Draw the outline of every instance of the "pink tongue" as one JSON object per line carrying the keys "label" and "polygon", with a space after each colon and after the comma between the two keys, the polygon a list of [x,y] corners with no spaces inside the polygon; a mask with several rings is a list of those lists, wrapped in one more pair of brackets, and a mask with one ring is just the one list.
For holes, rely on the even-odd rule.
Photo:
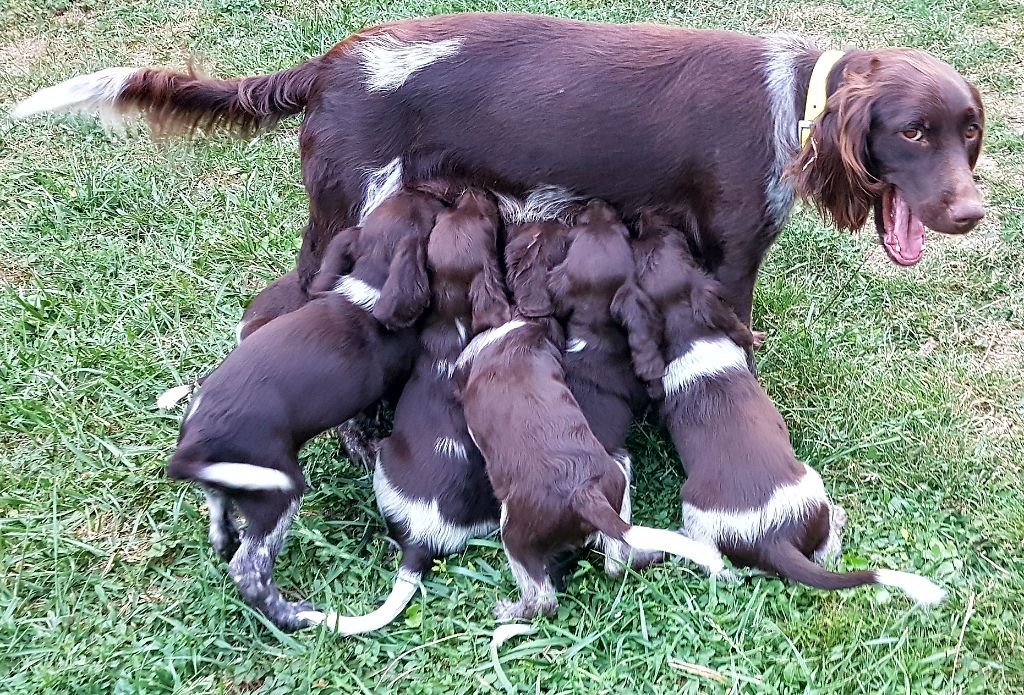
{"label": "pink tongue", "polygon": [[916,260],[921,256],[925,235],[924,225],[918,217],[914,215],[898,190],[893,195],[894,216],[892,232],[900,248],[898,253],[904,260]]}

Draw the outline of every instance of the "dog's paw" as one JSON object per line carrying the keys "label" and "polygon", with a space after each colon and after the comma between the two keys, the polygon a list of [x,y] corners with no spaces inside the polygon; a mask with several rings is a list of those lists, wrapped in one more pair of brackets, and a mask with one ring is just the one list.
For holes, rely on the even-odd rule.
{"label": "dog's paw", "polygon": [[527,611],[523,601],[514,601],[510,599],[500,599],[496,604],[494,610],[495,618],[500,622],[507,622],[520,619],[531,619],[533,615],[527,615]]}
{"label": "dog's paw", "polygon": [[753,331],[752,329],[751,333],[753,340],[752,346],[754,350],[759,350],[763,345],[767,337],[767,333],[762,331]]}
{"label": "dog's paw", "polygon": [[731,569],[723,569],[711,574],[717,581],[726,584],[739,584],[743,581],[743,577],[737,572]]}

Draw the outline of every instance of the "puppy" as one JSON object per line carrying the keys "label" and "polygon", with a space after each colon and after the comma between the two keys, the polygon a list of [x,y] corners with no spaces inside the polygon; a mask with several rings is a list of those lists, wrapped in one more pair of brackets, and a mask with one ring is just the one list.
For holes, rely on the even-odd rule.
{"label": "puppy", "polygon": [[[652,302],[640,290],[637,284],[629,232],[612,207],[600,201],[593,201],[577,216],[575,224],[569,231],[569,244],[566,259],[549,273],[549,282],[555,313],[565,332],[566,346],[562,358],[566,384],[577,402],[591,430],[607,451],[621,463],[627,476],[631,477],[631,463],[624,446],[633,417],[643,414],[649,403],[646,382],[658,382],[664,370],[664,361],[651,333],[660,333],[660,318]],[[604,543],[606,573],[620,575],[629,549],[622,543]],[[631,506],[628,484],[620,512],[625,522],[630,520]],[[641,566],[659,558],[655,555],[634,557],[634,566]]]}
{"label": "puppy", "polygon": [[391,534],[401,545],[402,557],[394,588],[382,606],[368,615],[353,617],[308,613],[303,616],[347,635],[374,631],[391,622],[406,607],[423,575],[429,571],[435,558],[462,551],[470,538],[488,534],[497,529],[499,512],[480,452],[470,439],[452,378],[453,365],[467,342],[477,332],[504,324],[509,320],[509,308],[496,256],[500,221],[496,204],[482,191],[470,189],[460,197],[454,209],[441,212],[431,233],[428,248],[428,267],[431,277],[431,308],[420,321],[421,353],[397,404],[392,435],[382,441],[373,479],[376,498]]}
{"label": "puppy", "polygon": [[876,583],[900,588],[922,605],[940,602],[946,593],[928,579],[914,574],[883,569],[842,573],[831,572],[820,566],[830,555],[841,553],[841,531],[848,518],[843,508],[830,502],[819,474],[796,458],[785,422],[746,365],[745,349],[754,339],[723,299],[718,284],[697,268],[677,231],[650,221],[641,226],[641,235],[634,245],[641,288],[654,300],[664,318],[664,355],[668,364],[663,379],[663,416],[688,475],[681,492],[685,534],[694,540],[721,551],[740,567],[750,567],[822,589],[841,589]]}
{"label": "puppy", "polygon": [[[429,301],[426,255],[427,236],[443,204],[428,194],[405,190],[386,201],[369,216],[363,228],[351,228],[339,234],[327,249],[321,274],[316,278],[317,290],[328,290],[298,309],[275,319],[241,342],[209,376],[184,413],[177,450],[167,466],[170,478],[195,482],[206,489],[211,521],[210,542],[230,563],[231,572],[244,600],[281,628],[292,631],[312,622],[299,614],[312,608],[306,603],[290,603],[283,598],[272,577],[273,566],[304,491],[304,479],[296,454],[308,439],[353,417],[405,382],[418,351],[418,339],[412,325]],[[232,518],[232,506],[236,506],[248,523],[240,542]]]}
{"label": "puppy", "polygon": [[[468,430],[486,460],[487,473],[501,507],[502,542],[521,593],[519,602],[501,601],[494,610],[498,619],[531,618],[540,613],[552,615],[558,606],[551,574],[556,556],[581,548],[596,531],[641,550],[669,552],[687,557],[715,572],[724,564],[719,553],[672,532],[629,525],[620,515],[627,486],[627,476],[622,464],[610,455],[592,432],[565,382],[557,322],[546,320],[541,312],[551,307],[546,278],[565,245],[564,230],[552,225],[528,225],[511,229],[506,251],[508,283],[513,291],[515,310],[513,321],[478,335],[464,350],[456,366]],[[523,308],[535,318],[524,318]]]}

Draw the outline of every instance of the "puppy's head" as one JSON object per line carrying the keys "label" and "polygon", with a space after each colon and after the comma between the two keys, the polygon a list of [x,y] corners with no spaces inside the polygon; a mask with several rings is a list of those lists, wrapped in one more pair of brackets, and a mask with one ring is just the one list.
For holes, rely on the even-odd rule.
{"label": "puppy's head", "polygon": [[446,208],[442,202],[430,194],[411,189],[404,189],[383,202],[365,218],[359,238],[359,255],[372,254],[377,261],[388,264],[387,278],[381,290],[380,297],[373,309],[373,316],[388,329],[395,330],[411,326],[427,308],[430,298],[427,268],[427,245],[429,233],[438,214]]}
{"label": "puppy's head", "polygon": [[468,298],[472,313],[472,330],[474,334],[500,325],[510,320],[510,309],[499,267],[497,252],[500,219],[495,201],[482,190],[469,188],[458,198],[454,208],[441,213],[431,233],[428,248],[428,264],[433,276],[433,292],[438,303],[442,305],[449,299]]}

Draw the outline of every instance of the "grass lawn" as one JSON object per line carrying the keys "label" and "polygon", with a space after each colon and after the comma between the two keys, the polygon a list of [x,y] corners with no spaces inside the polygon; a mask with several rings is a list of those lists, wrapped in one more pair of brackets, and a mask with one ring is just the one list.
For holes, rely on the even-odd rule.
{"label": "grass lawn", "polygon": [[[1021,488],[1024,406],[1024,6],[1017,0],[703,0],[511,0],[507,2],[324,0],[5,0],[0,17],[0,689],[10,693],[271,693],[316,692],[775,693],[1024,693],[1024,492]],[[386,19],[472,9],[526,10],[570,17],[803,33],[828,46],[916,46],[948,59],[980,87],[988,107],[987,149],[977,171],[991,207],[983,226],[964,239],[930,238],[921,266],[903,271],[886,262],[872,231],[849,235],[824,227],[810,211],[798,210],[770,255],[757,290],[755,325],[770,336],[759,358],[762,380],[788,421],[798,454],[821,472],[831,493],[850,513],[843,567],[883,566],[924,572],[950,589],[950,601],[929,613],[912,608],[903,595],[868,589],[828,594],[770,579],[719,587],[681,566],[661,566],[613,583],[599,571],[599,557],[578,567],[557,619],[536,621],[535,632],[491,652],[492,605],[515,588],[499,546],[492,538],[439,565],[403,618],[374,637],[341,639],[316,630],[283,635],[241,603],[225,567],[208,545],[200,493],[162,477],[177,434],[178,416],[156,412],[153,399],[166,387],[207,372],[233,345],[232,330],[247,299],[294,263],[307,207],[299,176],[295,122],[247,144],[218,139],[160,149],[139,133],[112,139],[92,120],[66,117],[13,124],[5,114],[16,99],[65,77],[114,65],[182,65],[193,55],[218,76],[270,72],[318,54],[356,29]],[[336,443],[326,436],[309,445],[305,459],[311,488],[276,576],[287,591],[303,591],[320,605],[353,611],[373,608],[388,590],[396,563],[374,504],[369,475],[338,456]],[[651,525],[677,525],[679,473],[675,454],[651,431],[637,431],[630,441],[638,471],[636,519]]]}

